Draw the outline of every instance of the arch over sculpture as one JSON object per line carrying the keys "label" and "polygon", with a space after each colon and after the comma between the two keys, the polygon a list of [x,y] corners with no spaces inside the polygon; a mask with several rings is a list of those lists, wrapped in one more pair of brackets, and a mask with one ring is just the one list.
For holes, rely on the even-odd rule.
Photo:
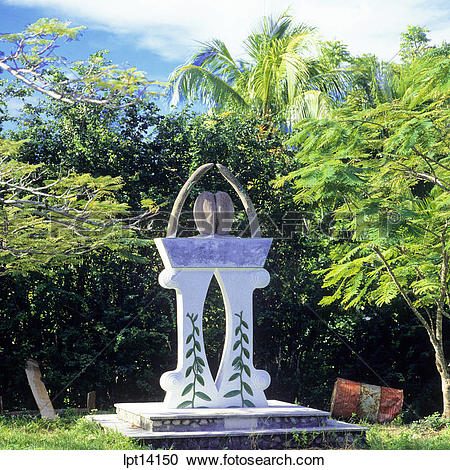
{"label": "arch over sculpture", "polygon": [[[193,187],[204,175],[208,171],[214,166],[214,163],[208,163],[201,166],[194,171],[185,183],[178,194],[173,206],[169,219],[166,238],[176,238],[178,229],[178,224],[180,215],[185,202]],[[224,166],[219,163],[215,165],[218,170],[234,189],[239,197],[245,209],[250,226],[251,238],[261,238],[261,233],[260,226],[256,211],[252,202],[239,180]]]}

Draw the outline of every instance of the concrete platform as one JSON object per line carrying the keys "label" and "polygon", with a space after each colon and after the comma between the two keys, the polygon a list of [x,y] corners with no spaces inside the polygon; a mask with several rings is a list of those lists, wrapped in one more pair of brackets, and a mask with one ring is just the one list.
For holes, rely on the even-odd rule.
{"label": "concrete platform", "polygon": [[270,400],[268,408],[228,408],[208,409],[204,408],[188,409],[164,409],[163,403],[132,403],[116,404],[117,414],[105,415],[92,415],[87,418],[105,427],[116,430],[129,437],[143,441],[152,448],[193,449],[276,449],[329,446],[341,447],[354,445],[357,441],[363,446],[365,432],[367,428],[330,419],[328,412],[277,401]]}

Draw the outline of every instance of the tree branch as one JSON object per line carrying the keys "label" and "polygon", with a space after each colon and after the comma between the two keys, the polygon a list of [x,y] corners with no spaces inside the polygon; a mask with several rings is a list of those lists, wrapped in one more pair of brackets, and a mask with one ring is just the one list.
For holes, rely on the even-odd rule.
{"label": "tree branch", "polygon": [[437,344],[436,337],[432,328],[427,322],[423,316],[414,305],[401,285],[392,269],[378,247],[373,245],[373,249],[379,257],[383,263],[391,278],[394,282],[399,292],[415,315],[426,330],[433,344]]}

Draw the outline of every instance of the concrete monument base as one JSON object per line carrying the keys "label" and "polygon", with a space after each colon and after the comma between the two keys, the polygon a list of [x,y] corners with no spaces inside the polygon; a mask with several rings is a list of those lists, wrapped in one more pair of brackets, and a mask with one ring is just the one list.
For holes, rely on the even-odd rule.
{"label": "concrete monument base", "polygon": [[114,429],[129,437],[141,440],[154,449],[276,449],[330,446],[342,447],[354,445],[363,445],[366,428],[330,419],[330,414],[327,412],[279,401],[269,400],[266,408],[216,408],[170,409],[165,408],[163,403],[156,402],[148,403],[132,403],[116,404],[117,415],[91,415],[89,419],[105,427]]}

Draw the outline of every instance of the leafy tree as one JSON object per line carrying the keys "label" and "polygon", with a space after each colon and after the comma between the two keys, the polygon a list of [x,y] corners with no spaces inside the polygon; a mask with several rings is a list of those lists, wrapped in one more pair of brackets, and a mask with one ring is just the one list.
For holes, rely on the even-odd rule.
{"label": "leafy tree", "polygon": [[292,17],[285,13],[276,18],[264,18],[259,29],[251,33],[243,44],[248,58],[244,60],[237,60],[232,57],[226,45],[217,38],[203,44],[201,49],[184,65],[177,68],[170,79],[174,104],[183,98],[188,100],[199,98],[210,107],[252,110],[269,121],[279,119],[289,122],[308,116],[323,116],[331,106],[333,98],[339,97],[343,91],[344,74],[335,69],[333,61],[321,60],[313,51],[321,48],[315,29],[304,24],[294,25]]}
{"label": "leafy tree", "polygon": [[[21,146],[30,144],[30,134],[22,138],[15,135],[15,141],[0,138],[0,204],[2,216],[2,239],[0,253],[2,269],[16,271],[37,269],[50,261],[67,261],[68,257],[94,250],[100,246],[119,249],[121,245],[129,247],[130,229],[148,216],[148,212],[136,218],[116,219],[126,215],[129,208],[125,202],[115,200],[115,194],[123,185],[120,174],[114,178],[106,174],[93,177],[85,172],[75,174],[72,166],[62,166],[60,161],[52,168],[44,168],[45,160],[37,153],[32,162],[25,163],[14,158]],[[1,34],[0,41],[13,47],[9,53],[0,52],[0,71],[7,71],[18,80],[14,85],[6,81],[0,97],[1,123],[7,121],[6,104],[9,97],[26,97],[35,92],[67,106],[84,106],[84,113],[90,112],[98,116],[99,106],[116,110],[133,105],[141,98],[149,82],[145,80],[143,74],[133,69],[122,71],[104,59],[104,53],[93,54],[87,62],[78,62],[70,66],[53,54],[59,40],[72,40],[78,37],[83,27],[70,28],[68,23],[43,18],[31,25],[23,32],[15,34]],[[25,84],[25,88],[18,88],[17,83]],[[53,107],[51,102],[43,106]]]}
{"label": "leafy tree", "polygon": [[436,366],[442,382],[443,416],[450,417],[450,378],[446,356],[448,352],[445,321],[450,318],[449,269],[450,179],[448,127],[450,59],[445,48],[426,54],[412,63],[403,77],[403,94],[400,99],[380,104],[374,108],[357,112],[350,108],[342,108],[330,119],[304,121],[299,126],[299,131],[288,143],[297,147],[299,169],[289,174],[297,190],[296,200],[332,211],[330,234],[335,240],[331,256],[334,264],[324,270],[324,287],[334,287],[334,293],[321,301],[323,306],[339,300],[347,309],[364,303],[389,304],[397,297],[401,297],[426,332],[433,348]]}
{"label": "leafy tree", "polygon": [[[10,34],[0,34],[0,42],[5,44],[4,50],[0,50],[0,71],[4,71],[9,73],[25,86],[53,99],[72,104],[79,102],[95,104],[114,108],[128,106],[145,96],[159,93],[149,90],[150,86],[160,84],[146,80],[144,73],[132,68],[124,70],[113,64],[103,65],[100,56],[93,56],[90,61],[71,64],[67,63],[63,58],[54,54],[59,42],[75,40],[79,37],[84,27],[70,27],[70,23],[65,23],[55,19],[42,18],[30,25],[22,32]],[[127,101],[123,103],[118,103],[119,97],[126,97]]]}
{"label": "leafy tree", "polygon": [[401,32],[400,54],[401,58],[406,62],[412,61],[424,55],[427,51],[429,47],[428,44],[430,41],[426,34],[429,30],[423,27],[417,26],[408,26],[407,31],[402,33]]}
{"label": "leafy tree", "polygon": [[103,246],[118,248],[119,239],[125,235],[124,229],[114,217],[126,212],[127,206],[114,200],[113,193],[121,187],[119,178],[104,177],[94,178],[88,174],[78,175],[71,174],[36,184],[36,179],[42,179],[41,165],[24,164],[6,156],[0,156],[0,200],[1,222],[0,262],[3,271],[24,271],[36,269],[50,261],[62,260]]}
{"label": "leafy tree", "polygon": [[395,64],[380,62],[376,56],[372,54],[364,54],[363,56],[351,58],[351,64],[350,68],[351,72],[347,95],[343,104],[347,108],[351,107],[355,110],[359,110],[367,108],[373,108],[382,103],[389,102],[397,98],[401,95],[400,84],[401,69]]}

